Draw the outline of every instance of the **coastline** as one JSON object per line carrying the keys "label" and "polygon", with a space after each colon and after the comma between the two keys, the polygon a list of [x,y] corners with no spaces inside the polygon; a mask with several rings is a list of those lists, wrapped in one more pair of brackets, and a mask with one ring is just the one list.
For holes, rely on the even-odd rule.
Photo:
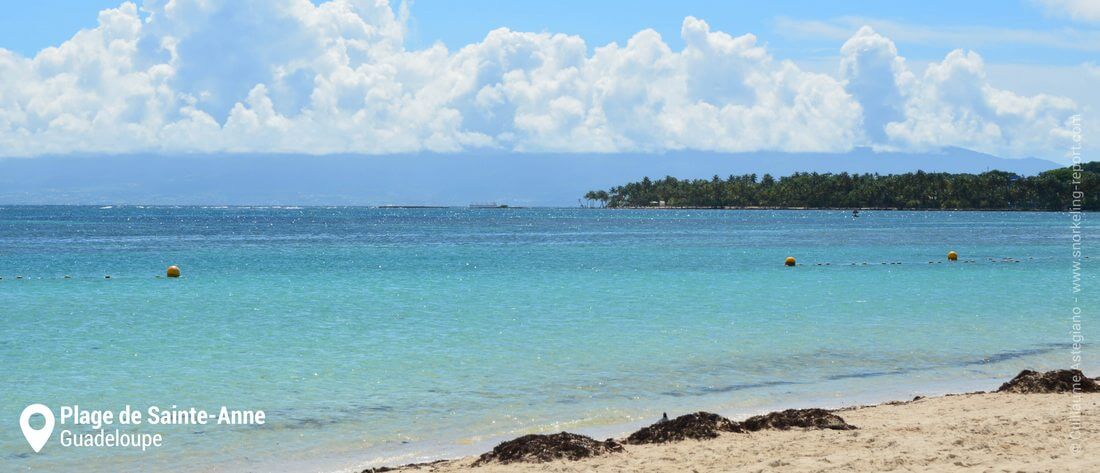
{"label": "coastline", "polygon": [[[623,451],[572,461],[560,460],[543,463],[491,463],[475,465],[476,456],[372,471],[435,472],[442,473],[472,471],[488,473],[520,471],[538,472],[559,471],[767,471],[777,469],[788,471],[1086,471],[1100,466],[1100,458],[1087,448],[1100,442],[1100,427],[1085,422],[1078,431],[1066,420],[1074,394],[968,393],[844,408],[833,411],[857,429],[851,430],[810,429],[770,430],[748,433],[723,433],[716,438],[646,445],[625,445]],[[1082,415],[1086,418],[1100,413],[1100,394],[1082,394]],[[1067,439],[1072,434],[1086,450],[1074,454]]]}
{"label": "coastline", "polygon": [[[1008,394],[995,391],[1007,378],[983,377],[979,378],[919,385],[905,385],[897,390],[863,393],[843,398],[825,397],[802,398],[795,401],[782,401],[753,408],[728,408],[704,403],[693,408],[667,412],[672,417],[701,409],[715,408],[716,412],[737,422],[756,415],[791,409],[821,408],[838,414],[861,429],[865,412],[874,423],[887,423],[892,416],[912,417],[917,414],[903,412],[912,404],[927,405],[948,421],[992,421],[1016,411],[1034,414],[1051,410],[1058,405],[1068,406],[1071,394]],[[479,471],[488,473],[510,471],[588,471],[593,469],[619,471],[649,470],[654,471],[724,471],[725,464],[701,465],[681,462],[696,457],[692,449],[703,448],[708,451],[750,448],[743,438],[724,434],[721,438],[710,441],[686,441],[678,443],[649,445],[626,445],[627,453],[573,462],[569,461],[529,464],[524,463],[473,465],[479,454],[489,451],[496,445],[512,439],[505,437],[485,439],[459,449],[441,444],[435,454],[397,455],[337,468],[331,463],[319,470],[337,473],[365,473],[387,471],[425,471],[440,472]],[[756,451],[774,449],[789,444],[788,450],[798,450],[805,439],[798,432],[806,434],[814,444],[831,442],[826,432],[794,430],[768,434],[765,446],[754,447]],[[630,433],[653,423],[656,418],[580,429],[564,429],[598,439],[625,439]],[[1001,403],[1006,399],[1014,399],[1004,411],[996,410],[984,418],[965,417],[975,406]],[[1084,417],[1100,414],[1100,393],[1083,394],[1086,404]],[[999,431],[998,435],[1029,435],[1031,426]],[[1100,445],[1100,427],[1087,431],[1091,444]],[[659,465],[637,464],[636,461],[649,462],[658,457],[667,460]],[[781,464],[749,469],[755,471],[782,466]],[[853,422],[846,413],[859,413]],[[806,471],[821,471],[820,465]],[[729,452],[728,455],[740,455],[745,452]],[[1052,422],[1048,416],[1041,422]],[[737,471],[750,465],[739,465]],[[1085,373],[1097,373],[1096,368]],[[968,400],[959,405],[958,399]]]}
{"label": "coastline", "polygon": [[442,473],[472,471],[489,473],[519,471],[765,471],[781,467],[785,471],[863,471],[878,470],[963,471],[994,468],[1024,471],[1083,471],[1100,467],[1100,457],[1087,452],[1088,445],[1100,445],[1100,426],[1071,421],[1076,408],[1081,420],[1100,413],[1100,393],[1042,392],[1018,393],[997,390],[947,394],[867,404],[855,403],[826,410],[851,424],[842,428],[782,428],[771,430],[725,432],[710,439],[689,439],[640,445],[626,440],[626,434],[606,440],[619,443],[621,450],[580,459],[537,462],[485,462],[486,454],[425,461],[394,466],[348,468],[340,471],[370,473],[387,471],[425,471]]}

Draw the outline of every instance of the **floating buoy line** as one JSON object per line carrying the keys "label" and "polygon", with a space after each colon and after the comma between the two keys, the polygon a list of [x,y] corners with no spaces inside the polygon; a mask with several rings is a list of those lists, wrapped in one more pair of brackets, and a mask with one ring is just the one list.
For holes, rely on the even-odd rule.
{"label": "floating buoy line", "polygon": [[[169,278],[179,278],[181,275],[181,269],[176,265],[171,265],[166,270],[166,276]],[[74,278],[70,275],[66,274],[60,278],[66,280]],[[21,280],[26,279],[21,275],[17,275],[13,278],[16,280]],[[103,280],[111,280],[112,276],[108,274],[103,276]],[[156,279],[160,279],[163,277],[158,275],[157,274]],[[44,278],[38,277],[39,281]],[[0,280],[4,279],[1,275]]]}
{"label": "floating buoy line", "polygon": [[[943,264],[945,260],[934,260],[913,262],[893,261],[869,262],[817,262],[810,264],[798,263],[795,257],[788,256],[784,259],[783,264],[788,267],[800,267],[815,266],[819,267],[832,266],[844,267],[857,266],[911,265],[918,264],[928,265],[937,264]],[[1009,257],[985,257],[977,259],[959,259],[957,253],[950,251],[946,262],[953,263],[972,264],[976,263],[1013,264],[1024,263],[1024,259]],[[181,278],[181,271],[178,266],[173,265],[167,268],[165,275],[154,275],[155,279],[173,278]],[[14,280],[31,280],[54,279],[40,277],[32,278],[21,275],[8,276]],[[57,278],[67,280],[80,279],[67,274]],[[113,279],[112,275],[104,275],[102,279],[107,280]],[[1029,256],[1026,261],[1033,261],[1037,258]],[[0,281],[6,280],[4,276],[0,276]],[[1090,259],[1090,256],[1083,256],[1082,259]],[[955,259],[951,258],[950,254],[955,254]]]}
{"label": "floating buoy line", "polygon": [[[972,264],[976,263],[1011,264],[1017,264],[1037,260],[1032,255],[1023,259],[1012,257],[984,257],[973,259],[959,259],[957,252],[950,252],[946,260],[910,261],[868,261],[846,262],[831,262],[797,263],[794,257],[787,257],[783,262],[784,265],[789,267],[794,266],[802,267],[807,266],[866,266],[901,265],[905,264],[910,265],[918,264],[923,265],[927,265],[949,263]],[[1089,259],[1089,256],[1084,256],[1083,259]]]}

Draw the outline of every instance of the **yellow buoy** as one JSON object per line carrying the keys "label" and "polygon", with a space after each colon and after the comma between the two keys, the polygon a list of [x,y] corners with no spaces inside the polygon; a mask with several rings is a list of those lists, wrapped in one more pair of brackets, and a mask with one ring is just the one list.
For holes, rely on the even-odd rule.
{"label": "yellow buoy", "polygon": [[167,268],[167,277],[172,278],[179,278],[181,273],[179,267],[175,265],[172,265]]}
{"label": "yellow buoy", "polygon": [[796,265],[796,261],[794,257],[787,257],[785,260],[785,265],[788,266],[794,266]]}
{"label": "yellow buoy", "polygon": [[957,261],[958,257],[957,253],[954,251],[949,251],[947,255],[947,259],[950,261]]}

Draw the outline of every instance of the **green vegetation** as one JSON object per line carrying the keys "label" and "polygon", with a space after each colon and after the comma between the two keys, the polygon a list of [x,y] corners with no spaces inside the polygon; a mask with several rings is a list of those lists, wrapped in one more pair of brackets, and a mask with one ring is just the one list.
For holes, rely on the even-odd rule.
{"label": "green vegetation", "polygon": [[1036,176],[1025,177],[1003,171],[993,171],[977,174],[926,173],[921,171],[899,175],[798,173],[778,179],[766,174],[759,180],[755,174],[729,177],[723,180],[717,175],[710,179],[681,180],[671,176],[657,180],[644,179],[604,191],[590,191],[583,197],[591,203],[611,207],[653,207],[661,204],[672,207],[781,207],[835,208],[1066,210],[1072,206],[1075,173],[1084,210],[1100,210],[1100,160],[1082,165],[1076,173],[1073,168],[1062,168],[1044,172]]}

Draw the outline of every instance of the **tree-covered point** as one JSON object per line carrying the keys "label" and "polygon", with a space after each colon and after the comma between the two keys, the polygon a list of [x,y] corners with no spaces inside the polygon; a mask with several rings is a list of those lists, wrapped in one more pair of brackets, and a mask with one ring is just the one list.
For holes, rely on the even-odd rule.
{"label": "tree-covered point", "polygon": [[1077,205],[1086,210],[1100,210],[1100,160],[1082,165],[1077,171],[1069,167],[1047,171],[1035,176],[1023,176],[1001,171],[991,171],[979,174],[926,173],[921,171],[894,175],[797,173],[777,179],[767,174],[760,178],[753,174],[723,178],[681,180],[671,176],[657,180],[645,179],[606,190],[590,191],[583,197],[591,203],[611,207],[653,207],[657,206],[718,208],[727,207],[834,208],[960,209],[1063,210],[1074,207],[1075,176],[1081,200]]}

